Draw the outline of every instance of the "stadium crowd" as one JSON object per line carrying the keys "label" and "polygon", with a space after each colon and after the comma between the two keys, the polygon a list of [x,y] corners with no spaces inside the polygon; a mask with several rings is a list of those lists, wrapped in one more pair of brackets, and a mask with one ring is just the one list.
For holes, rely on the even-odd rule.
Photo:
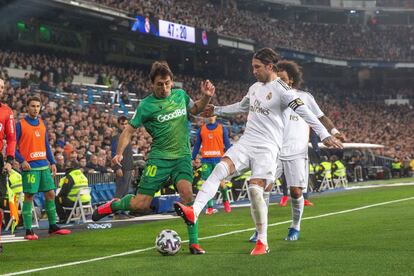
{"label": "stadium crowd", "polygon": [[[6,90],[3,100],[11,106],[16,113],[16,118],[21,118],[24,114],[25,99],[35,90],[43,90],[42,99],[44,107],[42,113],[48,126],[49,137],[60,171],[76,163],[86,172],[94,171],[105,172],[110,171],[111,149],[111,138],[117,131],[116,120],[118,115],[111,99],[106,98],[105,113],[95,104],[85,104],[80,99],[85,97],[79,87],[71,83],[74,75],[80,74],[97,77],[98,83],[116,87],[123,82],[122,95],[124,100],[128,102],[128,95],[134,92],[138,99],[148,95],[149,86],[145,71],[121,68],[109,65],[91,64],[87,62],[45,55],[0,51],[0,66],[30,70],[35,73],[25,75],[20,81],[10,78],[6,70],[2,70],[0,76],[6,80]],[[373,98],[382,91],[361,90],[352,96],[339,87],[329,87],[329,93],[325,93],[317,87],[312,89],[322,108],[343,132],[347,135],[349,142],[379,143],[387,147],[379,153],[392,157],[407,158],[414,152],[414,124],[413,120],[414,112],[411,106],[388,106],[382,101],[357,102],[358,96],[372,92]],[[233,103],[241,99],[247,91],[249,83],[221,80],[213,80],[217,91],[212,103],[222,105]],[[132,139],[133,152],[142,154],[145,158],[152,138],[141,128]],[[237,140],[245,127],[245,115],[240,115],[224,122],[230,131],[230,136],[233,141]],[[198,89],[201,79],[191,76],[176,76],[176,79],[183,83],[183,87],[194,100],[198,98]],[[70,92],[69,99],[56,98],[56,92],[61,91]],[[203,123],[203,118],[192,118],[194,129]],[[384,90],[381,94],[388,94]]]}
{"label": "stadium crowd", "polygon": [[220,6],[208,1],[148,0],[88,0],[90,1],[127,12],[132,16],[137,15],[147,15],[166,20],[210,30],[221,34],[244,39],[251,39],[261,43],[266,46],[278,45],[277,47],[317,54],[321,54],[327,57],[335,57],[357,59],[369,59],[391,61],[414,61],[414,28],[410,25],[399,26],[395,25],[381,25],[371,24],[367,25],[353,24],[326,24],[302,22],[296,20],[288,21],[274,18],[270,14],[258,13],[253,11],[238,9],[234,1],[228,1],[228,5]]}

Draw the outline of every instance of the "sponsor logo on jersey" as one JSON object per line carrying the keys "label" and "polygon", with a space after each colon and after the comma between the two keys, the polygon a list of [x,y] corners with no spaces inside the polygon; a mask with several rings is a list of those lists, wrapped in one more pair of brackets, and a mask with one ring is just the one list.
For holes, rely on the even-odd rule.
{"label": "sponsor logo on jersey", "polygon": [[259,113],[263,115],[268,116],[270,114],[270,110],[267,108],[261,107],[261,103],[260,101],[256,99],[253,105],[250,105],[250,111],[252,112]]}
{"label": "sponsor logo on jersey", "polygon": [[271,93],[270,91],[266,97],[267,100],[271,100],[272,98],[272,92]]}
{"label": "sponsor logo on jersey", "polygon": [[32,152],[31,154],[30,152],[30,157],[33,158],[39,158],[39,157],[41,158],[46,157],[46,152]]}
{"label": "sponsor logo on jersey", "polygon": [[205,151],[204,154],[206,156],[216,156],[221,154],[221,152],[219,151]]}
{"label": "sponsor logo on jersey", "polygon": [[187,112],[185,108],[181,109],[178,109],[171,113],[167,114],[162,114],[157,116],[157,120],[160,122],[164,122],[169,121],[176,118],[183,116],[186,116]]}
{"label": "sponsor logo on jersey", "polygon": [[37,129],[35,132],[35,135],[38,139],[40,137],[40,133]]}
{"label": "sponsor logo on jersey", "polygon": [[294,115],[290,115],[290,120],[293,121],[298,121],[299,119],[299,117]]}

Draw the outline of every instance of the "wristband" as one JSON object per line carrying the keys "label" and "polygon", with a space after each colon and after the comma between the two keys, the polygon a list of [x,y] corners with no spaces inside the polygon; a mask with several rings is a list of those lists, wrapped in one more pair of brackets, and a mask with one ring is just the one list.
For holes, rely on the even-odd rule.
{"label": "wristband", "polygon": [[336,128],[332,128],[334,129],[331,129],[330,133],[333,135],[335,135],[339,133],[340,133]]}

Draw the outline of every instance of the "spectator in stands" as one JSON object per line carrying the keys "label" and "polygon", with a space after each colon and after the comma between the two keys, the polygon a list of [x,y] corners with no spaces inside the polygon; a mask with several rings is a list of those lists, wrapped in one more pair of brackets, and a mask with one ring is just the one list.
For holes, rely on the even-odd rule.
{"label": "spectator in stands", "polygon": [[91,155],[89,161],[89,163],[85,166],[89,169],[94,171],[98,171],[99,166],[98,163],[98,157],[95,155]]}
{"label": "spectator in stands", "polygon": [[65,161],[64,157],[61,153],[57,153],[59,154],[56,154],[56,164],[57,172],[60,173],[65,172],[66,168],[65,167]]}
{"label": "spectator in stands", "polygon": [[30,77],[29,73],[26,72],[24,75],[24,77],[21,81],[20,86],[22,89],[25,89],[29,87],[30,85]]}

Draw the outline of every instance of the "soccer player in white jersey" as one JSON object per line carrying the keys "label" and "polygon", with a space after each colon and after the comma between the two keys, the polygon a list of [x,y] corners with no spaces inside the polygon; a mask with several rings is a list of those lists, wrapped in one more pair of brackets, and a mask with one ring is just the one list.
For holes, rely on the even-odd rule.
{"label": "soccer player in white jersey", "polygon": [[178,215],[182,216],[187,224],[194,224],[205,205],[216,193],[222,180],[235,173],[241,173],[250,168],[252,173],[249,183],[248,191],[251,204],[251,211],[258,233],[258,238],[255,248],[251,251],[251,255],[261,255],[269,252],[267,240],[267,206],[263,196],[264,190],[268,184],[273,183],[275,178],[277,157],[282,146],[284,124],[283,119],[283,113],[289,106],[303,117],[311,126],[326,145],[341,148],[342,144],[335,138],[331,136],[311,111],[307,108],[296,94],[288,91],[290,88],[276,75],[276,65],[278,61],[278,54],[270,48],[264,48],[255,53],[252,60],[253,73],[258,81],[250,87],[246,96],[239,102],[231,105],[211,108],[207,110],[217,115],[230,115],[244,112],[248,112],[247,123],[244,133],[236,144],[226,152],[200,190],[192,207],[187,207],[180,203],[175,203],[175,209]]}
{"label": "soccer player in white jersey", "polygon": [[[308,166],[308,147],[310,130],[309,125],[292,110],[287,108],[283,115],[285,124],[282,147],[280,153],[276,173],[276,179],[280,178],[284,172],[287,185],[290,190],[291,200],[292,222],[285,240],[293,241],[299,239],[301,218],[304,210],[304,199],[302,191],[307,188],[309,175]],[[341,141],[345,141],[345,136],[337,130],[332,122],[321,110],[313,97],[310,93],[299,90],[302,81],[302,71],[299,65],[292,61],[281,60],[277,64],[277,75],[287,84],[292,88],[290,93],[296,93],[305,104],[312,112],[331,133],[333,135]],[[265,200],[268,205],[269,202],[269,192],[272,190],[269,184],[264,194]],[[257,238],[257,231],[249,240],[255,242]]]}

